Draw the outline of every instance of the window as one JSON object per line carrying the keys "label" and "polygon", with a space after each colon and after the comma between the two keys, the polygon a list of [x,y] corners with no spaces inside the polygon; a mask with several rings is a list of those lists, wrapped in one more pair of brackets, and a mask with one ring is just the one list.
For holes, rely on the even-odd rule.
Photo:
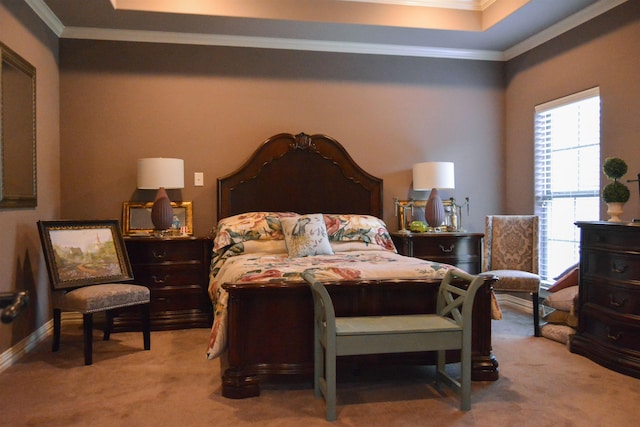
{"label": "window", "polygon": [[574,222],[584,220],[595,220],[599,219],[600,203],[600,100],[598,88],[594,88],[543,104],[535,107],[535,213],[540,217],[540,275],[543,281],[552,281],[554,277],[579,260],[579,231]]}

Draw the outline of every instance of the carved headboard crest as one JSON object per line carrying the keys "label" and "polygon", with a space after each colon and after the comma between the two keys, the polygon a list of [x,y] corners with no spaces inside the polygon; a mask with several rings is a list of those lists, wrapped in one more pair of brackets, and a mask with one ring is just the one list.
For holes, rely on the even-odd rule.
{"label": "carved headboard crest", "polygon": [[318,148],[313,141],[311,136],[304,133],[300,133],[295,135],[295,139],[290,145],[292,149],[306,150],[316,152],[318,152]]}

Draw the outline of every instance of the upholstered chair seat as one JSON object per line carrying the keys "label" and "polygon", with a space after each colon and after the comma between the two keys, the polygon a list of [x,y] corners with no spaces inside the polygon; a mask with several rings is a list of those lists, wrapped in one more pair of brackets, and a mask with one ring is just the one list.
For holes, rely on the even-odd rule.
{"label": "upholstered chair seat", "polygon": [[81,312],[83,316],[83,328],[85,365],[92,365],[93,323],[93,313],[104,311],[106,315],[106,322],[102,339],[109,340],[113,317],[110,310],[129,306],[140,305],[144,346],[145,351],[150,349],[150,333],[149,314],[150,292],[147,287],[139,285],[119,283],[112,284],[99,284],[82,287],[71,290],[59,290],[52,292],[54,333],[52,351],[58,351],[60,344],[61,322],[61,311]]}
{"label": "upholstered chair seat", "polygon": [[499,280],[493,285],[494,291],[511,292],[525,292],[531,294],[534,322],[534,336],[540,336],[539,319],[539,298],[540,278],[538,274],[539,246],[539,232],[538,217],[534,215],[492,215],[486,217],[483,256],[483,272],[496,276]]}

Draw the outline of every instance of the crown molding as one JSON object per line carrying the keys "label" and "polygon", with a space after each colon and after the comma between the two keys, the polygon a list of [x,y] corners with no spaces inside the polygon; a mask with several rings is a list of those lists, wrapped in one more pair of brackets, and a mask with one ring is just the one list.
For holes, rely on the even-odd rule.
{"label": "crown molding", "polygon": [[602,0],[563,20],[518,44],[504,51],[504,60],[507,61],[516,57],[588,21],[624,3],[629,0]]}
{"label": "crown molding", "polygon": [[369,54],[397,56],[424,57],[498,61],[502,60],[502,53],[498,51],[468,50],[418,46],[327,41],[281,38],[236,36],[208,34],[153,31],[125,30],[118,30],[98,28],[72,27],[66,27],[62,33],[61,38],[141,42],[180,44],[277,49],[342,53]]}
{"label": "crown molding", "polygon": [[342,1],[346,1],[372,3],[404,5],[437,8],[454,9],[478,11],[483,11],[497,0],[340,0]]}
{"label": "crown molding", "polygon": [[65,27],[61,21],[58,18],[44,2],[43,0],[24,0],[45,24],[52,30],[57,37],[60,37]]}
{"label": "crown molding", "polygon": [[184,44],[293,50],[344,53],[456,59],[496,61],[507,61],[540,45],[629,0],[602,0],[502,52],[487,50],[461,49],[408,45],[378,44],[264,37],[239,36],[193,33],[131,30],[79,27],[66,27],[42,0],[24,0],[52,31],[60,38],[179,44]]}

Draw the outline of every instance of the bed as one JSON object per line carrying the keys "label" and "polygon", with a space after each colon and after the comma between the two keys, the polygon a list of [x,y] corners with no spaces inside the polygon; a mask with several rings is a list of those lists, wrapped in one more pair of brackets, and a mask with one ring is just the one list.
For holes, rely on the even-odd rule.
{"label": "bed", "polygon": [[[361,169],[338,141],[325,135],[289,134],[282,133],[267,139],[238,170],[217,180],[217,210],[218,225],[215,238],[209,291],[214,303],[215,316],[207,357],[221,361],[222,395],[229,398],[245,398],[259,395],[261,381],[295,377],[311,377],[313,368],[313,301],[308,285],[285,263],[293,259],[303,264],[302,269],[315,269],[332,296],[337,315],[377,315],[433,312],[438,285],[448,266],[435,263],[424,265],[422,261],[397,255],[382,219],[382,180]],[[498,379],[498,363],[491,350],[492,281],[489,277],[486,284],[478,293],[474,306],[473,343],[473,380],[492,381]],[[409,353],[352,357],[338,362],[359,367],[383,363],[434,364],[432,353]],[[300,227],[300,217],[305,219],[304,227],[310,227],[312,236],[322,228],[330,241],[328,246],[325,238],[316,240],[315,252],[303,255],[324,254],[289,259],[286,251],[294,247],[292,227]],[[372,272],[363,273],[359,262],[364,259],[368,263],[377,265]],[[249,264],[231,273],[241,258],[248,258]],[[330,258],[339,263],[338,267],[323,265]],[[415,277],[406,271],[423,270]],[[453,352],[448,357],[457,358],[457,353]]]}

